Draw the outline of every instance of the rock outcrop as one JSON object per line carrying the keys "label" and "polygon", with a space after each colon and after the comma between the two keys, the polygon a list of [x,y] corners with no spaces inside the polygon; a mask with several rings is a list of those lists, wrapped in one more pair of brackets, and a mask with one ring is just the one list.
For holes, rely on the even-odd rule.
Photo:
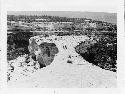
{"label": "rock outcrop", "polygon": [[39,45],[36,43],[34,39],[33,39],[31,43],[28,48],[29,48],[30,54],[32,58],[36,61],[38,61],[38,63],[39,63],[41,68],[47,66],[51,64],[54,59],[54,56],[58,53],[58,49],[54,43],[50,43],[44,42]]}

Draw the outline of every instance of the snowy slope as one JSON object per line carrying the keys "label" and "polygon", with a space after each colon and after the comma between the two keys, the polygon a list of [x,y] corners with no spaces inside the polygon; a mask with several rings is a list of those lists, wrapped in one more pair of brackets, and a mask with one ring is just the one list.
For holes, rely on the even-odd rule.
{"label": "snowy slope", "polygon": [[[19,66],[20,62],[25,62],[25,57],[23,56],[18,58],[17,60],[13,61],[14,63],[12,64],[15,64],[16,63],[18,67],[14,68],[16,69],[14,72],[10,73],[12,75],[12,79],[9,81],[8,82],[8,86],[11,87],[33,87],[52,88],[85,88],[92,87],[90,88],[103,87],[115,87],[117,86],[116,83],[117,82],[116,77],[116,73],[106,70],[104,70],[96,66],[94,66],[88,62],[86,61],[80,56],[76,53],[74,47],[80,43],[82,41],[84,41],[89,38],[85,36],[68,36],[62,37],[52,36],[48,38],[42,38],[39,36],[35,36],[37,37],[33,37],[33,40],[34,38],[39,46],[42,42],[48,42],[55,43],[59,50],[59,52],[55,57],[53,62],[48,66],[41,69],[39,69],[39,66],[37,62],[36,61],[36,66],[35,70],[33,66],[29,66],[30,67],[25,66],[25,68]],[[72,61],[72,64],[66,62],[69,60]],[[31,58],[31,65],[32,65],[34,61]],[[21,57],[23,61],[19,61],[20,59]],[[69,54],[72,57],[70,58],[69,59]],[[26,69],[28,70],[26,71],[22,71]],[[32,38],[29,40],[32,41]],[[56,37],[56,41],[55,39]],[[18,60],[18,64],[17,62]]]}

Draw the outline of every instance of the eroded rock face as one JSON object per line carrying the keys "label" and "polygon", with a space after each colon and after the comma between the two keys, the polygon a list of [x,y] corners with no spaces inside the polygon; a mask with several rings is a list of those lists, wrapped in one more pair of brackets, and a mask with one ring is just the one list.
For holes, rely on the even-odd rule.
{"label": "eroded rock face", "polygon": [[39,62],[37,63],[39,63],[41,68],[47,66],[51,64],[54,59],[55,55],[58,53],[58,49],[54,43],[50,43],[44,42],[39,45],[36,43],[34,39],[33,39],[31,43],[28,48],[29,48],[30,53],[33,59],[37,61]]}

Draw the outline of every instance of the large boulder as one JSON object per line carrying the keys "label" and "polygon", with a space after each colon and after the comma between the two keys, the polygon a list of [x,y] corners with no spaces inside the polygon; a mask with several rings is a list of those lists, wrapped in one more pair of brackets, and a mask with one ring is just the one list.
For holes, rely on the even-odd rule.
{"label": "large boulder", "polygon": [[39,62],[37,63],[39,63],[41,68],[47,66],[51,64],[54,59],[55,55],[58,53],[58,49],[54,43],[50,43],[44,42],[39,45],[36,43],[34,39],[33,39],[30,44],[28,48],[29,48],[30,53],[31,57],[35,60]]}

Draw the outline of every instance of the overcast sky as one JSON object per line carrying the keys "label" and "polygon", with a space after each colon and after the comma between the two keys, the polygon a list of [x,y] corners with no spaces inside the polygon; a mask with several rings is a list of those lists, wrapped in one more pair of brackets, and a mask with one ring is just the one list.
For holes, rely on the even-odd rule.
{"label": "overcast sky", "polygon": [[120,0],[2,0],[3,2],[3,6],[7,8],[7,10],[12,11],[24,11],[28,10],[33,11],[31,10],[36,11],[34,10],[41,11],[49,11],[47,10],[52,11],[85,11],[100,12],[110,12],[114,13],[117,12],[117,8],[118,2]]}

